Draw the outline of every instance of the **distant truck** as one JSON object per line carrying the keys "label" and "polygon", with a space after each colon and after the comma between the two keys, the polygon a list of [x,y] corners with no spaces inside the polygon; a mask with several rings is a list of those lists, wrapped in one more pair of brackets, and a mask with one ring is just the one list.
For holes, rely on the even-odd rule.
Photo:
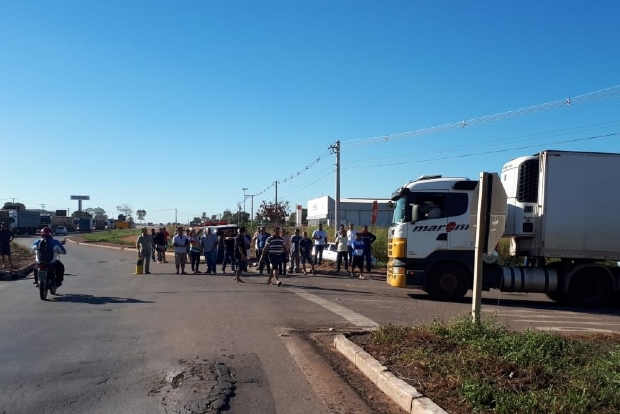
{"label": "distant truck", "polygon": [[117,220],[115,223],[115,228],[118,229],[127,229],[131,228],[131,224],[129,221],[125,221]]}
{"label": "distant truck", "polygon": [[94,230],[105,230],[107,225],[107,221],[103,219],[95,219],[94,222]]}
{"label": "distant truck", "polygon": [[[620,207],[620,195],[616,190],[620,167],[620,154],[546,150],[534,155],[517,158],[503,165],[500,177],[507,195],[506,226],[504,237],[510,238],[510,253],[521,266],[501,267],[490,257],[483,269],[483,290],[492,288],[510,292],[541,292],[558,302],[581,306],[596,307],[607,305],[620,292],[620,268],[616,265],[620,258],[620,223],[617,218]],[[439,300],[453,300],[462,297],[473,286],[474,238],[469,228],[469,212],[478,202],[473,196],[477,183],[466,178],[447,178],[432,176],[409,182],[392,194],[394,210],[393,223],[388,230],[388,261],[387,282],[394,287],[419,287]],[[442,211],[438,217],[428,217],[426,210],[431,201]]]}
{"label": "distant truck", "polygon": [[89,218],[80,218],[79,221],[78,227],[78,231],[83,232],[92,232],[93,230],[93,219]]}
{"label": "distant truck", "polygon": [[51,221],[52,228],[54,229],[58,226],[60,226],[64,227],[69,231],[75,231],[76,227],[75,225],[72,217],[60,216],[52,216]]}
{"label": "distant truck", "polygon": [[[14,235],[26,235],[24,234],[34,235],[41,226],[41,215],[39,210],[4,210],[7,211],[6,217],[7,216],[6,222],[8,222],[10,228]],[[2,221],[5,221],[3,217]]]}

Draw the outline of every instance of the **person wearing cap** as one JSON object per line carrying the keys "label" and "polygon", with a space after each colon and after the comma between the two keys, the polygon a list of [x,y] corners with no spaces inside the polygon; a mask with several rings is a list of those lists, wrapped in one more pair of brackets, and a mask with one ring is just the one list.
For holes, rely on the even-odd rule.
{"label": "person wearing cap", "polygon": [[371,260],[372,259],[371,248],[372,243],[376,240],[376,236],[368,231],[368,226],[364,225],[361,233],[361,238],[364,243],[364,248],[363,255],[365,259],[367,273],[370,273],[372,265]]}
{"label": "person wearing cap", "polygon": [[[41,259],[39,249],[41,241],[45,239],[48,246],[51,246],[53,253],[53,257],[50,264],[53,271],[57,287],[62,286],[64,279],[64,274],[65,268],[63,263],[58,258],[60,254],[66,254],[67,252],[62,242],[54,239],[51,229],[48,227],[41,229],[40,238],[33,242],[30,249],[35,255],[35,259],[36,263],[40,263]],[[38,270],[35,266],[34,273],[34,284],[38,287]]]}

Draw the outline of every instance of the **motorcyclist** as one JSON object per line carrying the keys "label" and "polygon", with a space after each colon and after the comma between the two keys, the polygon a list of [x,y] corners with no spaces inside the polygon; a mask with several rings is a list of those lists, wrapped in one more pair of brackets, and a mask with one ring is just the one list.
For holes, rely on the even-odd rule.
{"label": "motorcyclist", "polygon": [[[56,287],[60,287],[64,279],[64,265],[58,259],[58,254],[66,254],[66,249],[60,241],[54,239],[50,227],[46,227],[41,230],[40,239],[34,241],[30,249],[36,256],[36,263],[40,263],[39,248],[40,240],[46,239],[48,244],[52,247],[54,255],[50,264],[51,268],[54,272],[56,284]],[[35,279],[34,284],[38,287],[38,266],[35,266]]]}

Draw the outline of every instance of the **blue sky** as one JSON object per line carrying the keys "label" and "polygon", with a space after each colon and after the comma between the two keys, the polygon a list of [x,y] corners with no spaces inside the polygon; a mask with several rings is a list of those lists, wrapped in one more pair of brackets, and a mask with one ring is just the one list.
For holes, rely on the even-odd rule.
{"label": "blue sky", "polygon": [[[278,199],[305,206],[308,199],[335,194],[334,156],[328,150],[338,139],[341,143],[341,197],[386,198],[400,185],[424,173],[478,178],[480,171],[497,171],[510,159],[548,149],[620,152],[620,70],[618,21],[620,1],[476,1],[206,1],[0,1],[0,141],[4,145],[0,202],[16,199],[30,208],[78,209],[70,195],[90,195],[83,207],[103,207],[110,216],[117,216],[116,206],[124,204],[147,211],[146,221],[165,222],[184,221],[205,212],[210,216],[243,205],[243,188],[254,197],[254,211],[263,200],[273,201],[278,180]],[[545,109],[535,106],[585,95],[577,103]],[[435,128],[454,125],[465,119],[467,127]],[[508,111],[536,107],[530,114]],[[244,206],[250,213],[251,198]]]}

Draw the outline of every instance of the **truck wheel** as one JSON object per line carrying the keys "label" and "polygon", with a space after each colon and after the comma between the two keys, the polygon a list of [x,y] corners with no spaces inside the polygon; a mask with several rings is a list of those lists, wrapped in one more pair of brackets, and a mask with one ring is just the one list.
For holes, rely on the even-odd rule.
{"label": "truck wheel", "polygon": [[427,291],[434,299],[443,300],[456,300],[464,297],[470,287],[470,275],[466,268],[459,264],[453,263],[439,264],[432,268],[427,281]]}
{"label": "truck wheel", "polygon": [[567,295],[563,292],[547,292],[546,294],[548,298],[560,304],[568,304],[568,299]]}
{"label": "truck wheel", "polygon": [[568,297],[571,305],[589,307],[602,307],[608,304],[612,293],[612,284],[609,276],[604,270],[597,267],[592,266],[590,267],[585,267],[575,272],[570,282]]}

